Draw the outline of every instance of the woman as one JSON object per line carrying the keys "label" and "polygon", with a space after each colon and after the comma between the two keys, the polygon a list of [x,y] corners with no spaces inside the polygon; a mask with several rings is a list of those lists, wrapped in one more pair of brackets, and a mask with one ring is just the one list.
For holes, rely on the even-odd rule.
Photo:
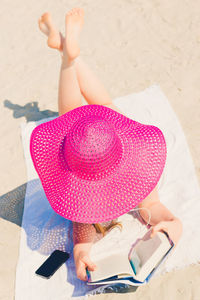
{"label": "woman", "polygon": [[[66,14],[65,23],[65,37],[57,30],[53,22],[49,13],[45,13],[38,21],[40,30],[48,36],[47,43],[49,47],[59,50],[61,57],[61,65],[59,83],[58,103],[59,117],[78,107],[82,106],[81,96],[82,94],[89,104],[97,104],[105,106],[122,114],[122,113],[113,103],[105,88],[89,67],[80,56],[80,50],[78,40],[84,21],[84,10],[81,8],[73,8]],[[119,225],[116,218],[110,222],[99,223],[95,224],[73,222],[73,230],[74,248],[73,250],[76,268],[77,277],[82,280],[86,280],[86,266],[90,271],[95,270],[96,265],[90,260],[89,253],[97,231],[104,233],[114,226]],[[147,208],[151,214],[152,236],[158,231],[166,231],[176,246],[182,233],[182,222],[170,212],[159,200],[157,185],[138,206],[139,208]],[[145,209],[139,213],[146,223],[149,216]]]}

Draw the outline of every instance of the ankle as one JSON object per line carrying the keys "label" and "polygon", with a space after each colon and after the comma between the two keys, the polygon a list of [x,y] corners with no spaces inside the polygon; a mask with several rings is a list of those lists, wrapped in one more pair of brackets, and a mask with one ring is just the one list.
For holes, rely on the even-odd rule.
{"label": "ankle", "polygon": [[74,65],[75,63],[75,59],[71,59],[65,55],[64,56],[61,52],[61,56],[62,64],[64,67],[69,67]]}

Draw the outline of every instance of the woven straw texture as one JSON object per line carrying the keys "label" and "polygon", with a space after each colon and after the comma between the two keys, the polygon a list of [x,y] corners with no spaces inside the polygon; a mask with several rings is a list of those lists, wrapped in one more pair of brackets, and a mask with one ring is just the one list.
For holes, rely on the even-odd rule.
{"label": "woven straw texture", "polygon": [[84,223],[100,223],[114,219],[134,208],[154,189],[158,182],[165,166],[167,151],[164,135],[158,127],[139,123],[105,106],[93,104],[95,105],[86,105],[76,108],[57,118],[41,124],[34,129],[31,136],[30,147],[31,156],[36,170],[39,176],[48,200],[52,208],[60,215],[72,221]]}

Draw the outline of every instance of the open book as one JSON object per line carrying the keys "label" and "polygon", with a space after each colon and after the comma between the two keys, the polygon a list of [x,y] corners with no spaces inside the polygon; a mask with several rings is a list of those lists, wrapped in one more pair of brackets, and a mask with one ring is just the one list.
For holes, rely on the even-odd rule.
{"label": "open book", "polygon": [[151,230],[149,230],[144,236],[136,241],[131,248],[129,253],[121,251],[121,250],[102,259],[92,261],[97,265],[97,269],[94,271],[89,271],[86,268],[88,279],[87,284],[90,285],[117,283],[124,283],[132,285],[139,285],[144,284],[148,282],[150,278],[158,267],[164,260],[170,252],[174,246],[173,242],[171,240],[165,232],[157,232],[153,238],[150,238]]}

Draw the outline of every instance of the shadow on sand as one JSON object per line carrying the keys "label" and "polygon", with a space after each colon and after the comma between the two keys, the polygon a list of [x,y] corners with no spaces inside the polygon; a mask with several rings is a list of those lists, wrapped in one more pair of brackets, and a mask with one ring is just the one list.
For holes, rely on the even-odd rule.
{"label": "shadow on sand", "polygon": [[13,117],[16,118],[25,117],[27,122],[33,121],[37,121],[45,118],[52,117],[56,117],[58,116],[58,112],[56,112],[49,110],[40,110],[38,106],[38,102],[30,102],[26,104],[23,106],[16,104],[14,104],[10,101],[6,99],[5,101],[4,99],[4,106],[10,109],[11,110],[13,110]]}

